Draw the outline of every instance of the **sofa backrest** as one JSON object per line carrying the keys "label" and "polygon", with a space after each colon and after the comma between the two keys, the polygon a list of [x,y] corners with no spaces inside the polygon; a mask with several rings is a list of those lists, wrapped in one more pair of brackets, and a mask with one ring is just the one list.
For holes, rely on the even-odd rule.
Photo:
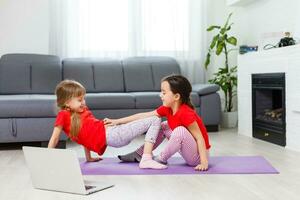
{"label": "sofa backrest", "polygon": [[127,92],[150,91],[160,91],[160,87],[161,79],[166,76],[172,74],[180,74],[180,68],[178,64],[175,59],[168,57],[134,57],[128,58],[123,60],[123,61],[125,88]]}
{"label": "sofa backrest", "polygon": [[59,57],[50,55],[28,54],[6,54],[1,57],[0,62],[0,94],[53,94],[56,86],[62,79],[61,70],[61,61]]}
{"label": "sofa backrest", "polygon": [[160,81],[164,76],[172,74],[180,74],[180,69],[178,64],[173,58],[165,57],[133,57],[122,60],[113,59],[85,58],[68,58],[61,61],[58,56],[34,54],[6,54],[1,57],[0,62],[0,94],[53,94],[56,86],[61,80],[68,79],[73,79],[83,84],[89,93],[104,92],[125,92],[156,91],[160,91]]}
{"label": "sofa backrest", "polygon": [[87,91],[88,92],[119,92],[158,91],[160,90],[160,81],[164,76],[172,74],[180,74],[180,69],[178,63],[173,58],[165,57],[133,57],[122,60],[87,58],[68,58],[63,60],[63,79],[72,79],[78,81],[83,84]]}
{"label": "sofa backrest", "polygon": [[87,92],[91,93],[100,92],[124,92],[124,86],[123,71],[121,61],[112,59],[104,59],[82,58],[68,58],[63,60],[62,65],[63,63],[63,79],[70,79],[78,81],[86,88]]}

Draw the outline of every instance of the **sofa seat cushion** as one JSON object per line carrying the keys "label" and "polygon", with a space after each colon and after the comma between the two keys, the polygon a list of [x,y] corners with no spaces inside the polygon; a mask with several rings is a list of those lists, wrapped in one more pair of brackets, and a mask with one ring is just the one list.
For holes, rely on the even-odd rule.
{"label": "sofa seat cushion", "polygon": [[135,108],[135,100],[133,96],[129,93],[88,93],[86,96],[86,103],[89,108],[89,109],[93,110],[102,109],[131,109]]}
{"label": "sofa seat cushion", "polygon": [[161,99],[159,95],[161,93],[157,92],[133,92],[129,94],[131,94],[134,96],[135,100],[135,108],[140,109],[155,109],[161,105],[162,105],[162,103]]}
{"label": "sofa seat cushion", "polygon": [[56,99],[55,95],[39,95],[33,94],[35,95],[0,95],[0,118],[9,118],[32,117],[55,117],[57,109],[56,108]]}
{"label": "sofa seat cushion", "polygon": [[[155,109],[162,105],[162,102],[160,96],[160,92],[133,92],[129,94],[132,94],[135,98],[136,103],[135,105],[137,109]],[[194,105],[194,106],[198,107],[200,106],[200,102],[198,94],[194,92],[191,93],[192,102]]]}

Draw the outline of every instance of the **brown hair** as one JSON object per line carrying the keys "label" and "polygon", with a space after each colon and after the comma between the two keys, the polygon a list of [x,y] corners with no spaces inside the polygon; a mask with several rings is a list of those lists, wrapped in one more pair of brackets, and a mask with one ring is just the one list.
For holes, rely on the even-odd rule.
{"label": "brown hair", "polygon": [[[61,110],[67,110],[71,109],[67,107],[66,103],[70,100],[75,97],[79,97],[85,95],[86,91],[84,87],[78,82],[73,80],[63,80],[56,86],[55,93],[57,98],[56,103],[57,101],[57,107]],[[81,127],[81,123],[80,114],[74,111],[70,110],[71,114],[71,122],[70,135],[73,137],[77,137]]]}
{"label": "brown hair", "polygon": [[194,106],[191,101],[190,96],[192,89],[192,87],[188,79],[181,75],[170,75],[165,77],[160,81],[163,82],[165,81],[169,83],[172,93],[177,94],[177,93],[180,94],[181,100],[182,103],[187,105],[193,109],[195,109]]}

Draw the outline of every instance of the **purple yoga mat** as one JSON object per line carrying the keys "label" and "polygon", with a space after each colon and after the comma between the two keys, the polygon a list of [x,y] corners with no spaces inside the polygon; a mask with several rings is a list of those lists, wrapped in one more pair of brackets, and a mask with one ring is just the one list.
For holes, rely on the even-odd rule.
{"label": "purple yoga mat", "polygon": [[104,158],[102,161],[90,163],[85,162],[84,159],[80,159],[80,164],[81,170],[83,175],[152,175],[191,174],[277,174],[279,173],[266,159],[261,156],[219,156],[215,157],[210,157],[209,170],[207,171],[196,171],[191,167],[186,165],[184,161],[181,157],[176,157],[169,159],[168,164],[168,169],[161,170],[145,169],[141,169],[138,167],[138,163],[126,163],[122,162],[117,158]]}

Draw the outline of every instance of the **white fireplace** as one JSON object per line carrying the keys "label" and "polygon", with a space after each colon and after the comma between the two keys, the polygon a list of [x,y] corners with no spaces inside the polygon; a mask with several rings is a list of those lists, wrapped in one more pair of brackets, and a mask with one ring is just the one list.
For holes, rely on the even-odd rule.
{"label": "white fireplace", "polygon": [[300,45],[286,47],[249,53],[238,56],[238,114],[239,118],[238,123],[238,133],[247,136],[252,137],[252,99],[251,76],[252,74],[269,73],[285,73],[286,100],[285,98],[286,106],[286,148],[300,151]]}

